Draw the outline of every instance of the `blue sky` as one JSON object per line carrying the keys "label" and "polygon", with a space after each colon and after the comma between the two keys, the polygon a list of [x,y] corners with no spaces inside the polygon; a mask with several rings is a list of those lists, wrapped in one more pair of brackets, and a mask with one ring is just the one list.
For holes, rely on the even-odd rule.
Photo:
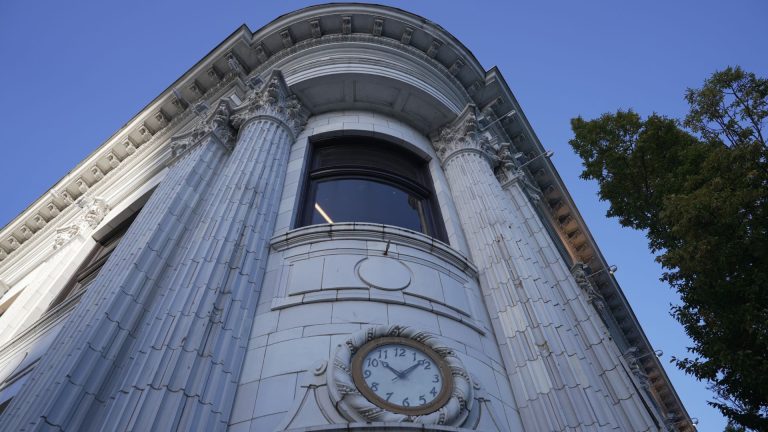
{"label": "blue sky", "polygon": [[[579,180],[580,161],[567,144],[572,135],[568,121],[577,114],[589,119],[618,108],[632,108],[644,115],[655,112],[682,118],[687,108],[682,97],[686,88],[700,85],[711,72],[734,64],[767,77],[768,1],[646,1],[642,2],[576,1],[412,1],[378,2],[403,8],[437,22],[461,40],[487,69],[498,65],[546,149],[555,150],[553,160],[608,261],[620,267],[617,277],[653,345],[664,352],[662,360],[691,416],[699,418],[701,431],[722,431],[726,421],[705,402],[713,397],[704,385],[682,374],[667,362],[672,355],[684,356],[687,338],[668,312],[670,303],[678,301],[676,295],[658,280],[661,270],[648,250],[644,234],[621,228],[615,220],[605,219],[606,204],[596,200],[596,184]],[[12,219],[243,22],[255,30],[283,13],[318,2],[298,1],[138,1],[126,2],[80,1],[75,2],[3,0],[0,5],[0,81],[3,85],[0,107],[0,189],[3,199],[0,209],[0,227]]]}

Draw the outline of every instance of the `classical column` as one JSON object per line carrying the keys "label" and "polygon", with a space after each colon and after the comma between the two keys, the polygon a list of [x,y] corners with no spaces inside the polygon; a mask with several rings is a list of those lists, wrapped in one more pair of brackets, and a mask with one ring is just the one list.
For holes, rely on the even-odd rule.
{"label": "classical column", "polygon": [[176,160],[168,173],[80,303],[69,322],[34,373],[33,380],[12,403],[4,425],[9,431],[54,428],[65,430],[225,430],[238,380],[258,297],[287,164],[289,148],[306,119],[307,113],[289,92],[280,74],[275,72],[260,91],[252,91],[240,107],[233,109],[228,102],[221,102],[203,127],[175,141]]}
{"label": "classical column", "polygon": [[[600,384],[605,387],[608,397],[606,401],[612,408],[621,430],[654,430],[654,422],[644,405],[643,396],[645,381],[639,380],[636,386],[632,381],[632,376],[638,368],[628,361],[627,369],[620,359],[624,356],[610,335],[606,323],[611,317],[604,300],[584,272],[580,263],[570,269],[557,250],[553,240],[549,235],[534,205],[537,196],[526,191],[532,190],[523,172],[502,161],[496,169],[496,174],[517,222],[511,226],[515,243],[521,245],[519,259],[532,266],[533,273],[537,276],[534,281],[539,287],[550,288],[555,294],[562,312],[560,323],[564,325],[563,334],[583,343],[572,347],[563,345],[563,353],[568,356],[576,356],[592,366]],[[533,292],[531,300],[546,301],[546,299],[534,297],[540,290]],[[649,397],[647,403],[654,403]]]}
{"label": "classical column", "polygon": [[462,226],[467,235],[472,260],[478,268],[481,287],[525,430],[538,431],[554,431],[572,428],[581,429],[618,430],[626,423],[616,418],[610,396],[598,372],[601,366],[592,364],[586,352],[592,340],[601,338],[588,332],[593,328],[580,329],[570,313],[564,309],[569,299],[543,276],[536,264],[523,251],[527,247],[519,233],[526,216],[512,205],[492,170],[499,163],[496,154],[479,134],[474,107],[468,106],[454,123],[441,130],[433,142],[444,169]]}

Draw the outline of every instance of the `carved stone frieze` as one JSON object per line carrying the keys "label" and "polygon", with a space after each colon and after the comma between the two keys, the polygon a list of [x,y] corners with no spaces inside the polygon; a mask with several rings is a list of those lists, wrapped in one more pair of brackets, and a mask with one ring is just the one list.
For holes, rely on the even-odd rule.
{"label": "carved stone frieze", "polygon": [[289,128],[294,135],[302,129],[310,113],[300,102],[296,96],[291,94],[280,72],[274,70],[266,82],[259,90],[251,90],[243,103],[237,108],[232,116],[232,125],[237,129],[253,118],[261,116],[267,116],[275,118]]}

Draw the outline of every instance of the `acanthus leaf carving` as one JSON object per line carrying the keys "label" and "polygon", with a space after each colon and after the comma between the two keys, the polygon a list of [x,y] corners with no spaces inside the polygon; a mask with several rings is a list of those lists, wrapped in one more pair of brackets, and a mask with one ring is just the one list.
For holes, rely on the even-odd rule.
{"label": "acanthus leaf carving", "polygon": [[433,146],[440,161],[444,164],[455,155],[462,152],[472,152],[480,154],[488,161],[492,168],[497,164],[497,160],[496,153],[493,149],[487,137],[482,134],[477,117],[476,108],[472,105],[468,105],[460,115],[450,124],[439,129],[436,135],[432,140]]}
{"label": "acanthus leaf carving", "polygon": [[276,69],[258,91],[254,89],[249,92],[244,102],[237,108],[232,116],[232,124],[238,130],[247,122],[255,117],[264,116],[273,117],[289,128],[295,136],[304,126],[309,115],[309,111],[304,107],[296,96],[291,93],[281,73]]}
{"label": "acanthus leaf carving", "polygon": [[85,196],[77,200],[75,204],[83,210],[81,214],[77,216],[74,222],[62,228],[57,229],[55,232],[53,248],[58,249],[62,247],[68,243],[82,232],[96,228],[110,210],[109,206],[105,200],[101,198],[92,198]]}
{"label": "acanthus leaf carving", "polygon": [[73,224],[56,230],[56,233],[54,239],[53,249],[56,250],[62,247],[68,243],[80,233],[80,228],[77,224]]}
{"label": "acanthus leaf carving", "polygon": [[216,137],[219,142],[229,150],[233,149],[236,132],[233,128],[230,119],[232,109],[229,99],[222,99],[210,115],[205,116],[208,110],[206,106],[198,104],[195,109],[199,111],[201,115],[195,127],[189,132],[173,137],[170,144],[172,156],[171,161],[175,160],[194,146],[200,143],[205,136],[212,135]]}

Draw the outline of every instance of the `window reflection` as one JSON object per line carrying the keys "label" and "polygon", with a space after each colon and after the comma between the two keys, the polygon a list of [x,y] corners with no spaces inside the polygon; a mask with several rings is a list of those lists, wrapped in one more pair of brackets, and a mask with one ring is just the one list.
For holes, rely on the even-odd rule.
{"label": "window reflection", "polygon": [[314,200],[315,204],[310,224],[316,224],[340,222],[368,222],[394,225],[418,231],[424,231],[423,216],[421,200],[413,195],[393,186],[380,182],[364,179],[333,179],[317,183]]}
{"label": "window reflection", "polygon": [[304,194],[303,207],[296,226],[350,222],[365,222],[399,226],[426,234],[444,241],[446,237],[439,213],[426,160],[400,146],[370,137],[345,136],[314,142],[307,168],[307,184]]}

